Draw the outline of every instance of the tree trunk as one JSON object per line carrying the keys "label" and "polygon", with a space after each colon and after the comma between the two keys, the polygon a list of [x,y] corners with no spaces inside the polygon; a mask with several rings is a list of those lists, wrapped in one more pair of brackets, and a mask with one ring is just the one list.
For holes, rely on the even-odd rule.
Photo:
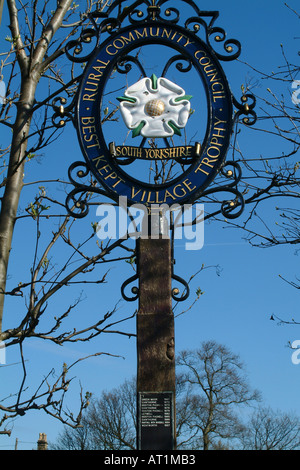
{"label": "tree trunk", "polygon": [[5,189],[1,203],[0,222],[0,333],[2,330],[2,325],[4,301],[5,295],[8,264],[11,248],[14,226],[21,193],[23,185],[24,167],[26,155],[27,144],[27,139],[29,134],[31,119],[31,112],[34,101],[37,82],[31,77],[28,77],[23,81],[13,133],[9,164]]}
{"label": "tree trunk", "polygon": [[208,417],[207,422],[203,430],[203,450],[209,450],[210,444],[210,436],[212,428],[213,418],[214,412],[212,391],[211,389],[209,395],[208,393],[209,405],[209,413]]}
{"label": "tree trunk", "polygon": [[205,430],[203,434],[203,450],[209,450],[209,430]]}

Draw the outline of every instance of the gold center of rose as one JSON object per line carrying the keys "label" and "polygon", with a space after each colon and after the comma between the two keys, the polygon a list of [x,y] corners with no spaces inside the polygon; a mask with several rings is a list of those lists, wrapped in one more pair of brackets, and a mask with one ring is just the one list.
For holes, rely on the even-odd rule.
{"label": "gold center of rose", "polygon": [[155,117],[160,116],[164,113],[165,109],[165,105],[163,101],[161,100],[155,99],[147,102],[145,106],[145,112],[151,117]]}

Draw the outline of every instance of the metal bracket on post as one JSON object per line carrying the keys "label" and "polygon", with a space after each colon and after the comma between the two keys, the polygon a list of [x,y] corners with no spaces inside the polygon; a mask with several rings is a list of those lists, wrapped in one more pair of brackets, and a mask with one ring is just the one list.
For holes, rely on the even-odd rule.
{"label": "metal bracket on post", "polygon": [[[177,287],[172,288],[171,293],[172,299],[178,302],[186,301],[190,294],[190,289],[188,283],[181,277],[174,273],[174,267],[176,263],[174,255],[174,228],[171,222],[170,231],[168,221],[165,215],[160,209],[159,211],[149,214],[147,219],[147,223],[144,223],[142,231],[144,237],[149,232],[152,238],[170,238],[171,246],[171,279],[180,283],[183,287],[183,293],[181,293],[179,288]],[[125,291],[128,286],[139,279],[139,274],[138,255],[139,245],[137,242],[136,247],[136,274],[125,281],[121,287],[121,292],[123,299],[131,303],[139,299],[139,288],[134,285],[131,289],[132,296],[127,295]]]}
{"label": "metal bracket on post", "polygon": [[[181,277],[175,274],[174,273],[174,268],[176,261],[174,255],[174,237],[175,231],[173,221],[172,221],[170,229],[171,233],[171,248],[172,270],[172,279],[178,282],[185,287],[184,288],[183,294],[180,295],[180,291],[178,287],[174,287],[172,290],[172,297],[174,301],[180,302],[184,301],[189,297],[190,293],[190,289],[188,283]],[[172,214],[170,214],[170,220],[172,220],[172,216]]]}

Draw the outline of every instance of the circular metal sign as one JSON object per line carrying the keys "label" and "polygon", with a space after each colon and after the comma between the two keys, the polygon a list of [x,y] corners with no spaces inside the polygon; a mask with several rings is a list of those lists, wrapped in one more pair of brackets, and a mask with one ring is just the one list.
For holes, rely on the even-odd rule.
{"label": "circular metal sign", "polygon": [[[141,25],[134,25],[121,29],[112,35],[97,49],[86,67],[80,86],[76,114],[76,125],[82,152],[97,181],[108,191],[112,198],[116,199],[120,196],[127,196],[129,204],[138,203],[147,205],[156,204],[183,204],[195,201],[215,177],[224,162],[229,145],[233,122],[232,97],[224,72],[211,48],[192,32],[177,25],[154,22],[148,22]],[[113,139],[106,141],[103,129],[103,115],[101,111],[107,83],[121,64],[129,72],[128,62],[138,62],[132,51],[148,45],[158,45],[169,48],[176,53],[171,62],[181,59],[189,63],[189,67],[196,70],[200,86],[204,88],[207,101],[205,132],[202,142],[190,141],[190,145],[176,145],[176,140],[183,133],[188,133],[191,111],[197,105],[182,84],[178,85],[163,75],[159,77],[154,74],[147,76],[144,72],[142,78],[122,88],[123,95],[118,97],[120,109],[119,122],[114,122]],[[175,161],[181,169],[161,182],[149,183],[145,175],[141,175],[141,166],[144,160],[160,162]],[[117,141],[120,137],[120,120],[127,130],[138,143],[134,146],[120,145]],[[139,173],[133,173],[125,170],[139,162]]]}

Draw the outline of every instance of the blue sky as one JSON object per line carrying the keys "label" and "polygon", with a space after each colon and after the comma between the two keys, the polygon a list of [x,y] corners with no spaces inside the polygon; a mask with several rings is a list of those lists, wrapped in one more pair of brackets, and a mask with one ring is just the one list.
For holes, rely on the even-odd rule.
{"label": "blue sky", "polygon": [[[227,346],[244,361],[251,386],[260,390],[266,405],[285,411],[292,411],[300,416],[299,388],[300,382],[300,367],[291,363],[291,352],[286,346],[288,342],[300,339],[300,327],[279,326],[270,320],[271,314],[289,318],[298,316],[299,293],[282,280],[279,275],[292,280],[299,274],[299,258],[295,254],[295,247],[284,246],[263,250],[251,247],[244,239],[241,232],[228,228],[222,223],[205,224],[205,247],[199,252],[185,251],[183,241],[177,240],[175,246],[175,273],[187,279],[203,264],[212,267],[206,270],[192,283],[191,301],[198,286],[205,292],[193,309],[176,320],[175,342],[177,351],[189,348],[197,348],[202,341],[213,339]],[[270,72],[283,63],[280,44],[284,45],[287,54],[293,64],[299,61],[300,40],[296,39],[299,28],[299,20],[280,0],[260,2],[253,0],[251,4],[233,0],[228,2],[203,0],[197,4],[204,10],[219,10],[220,14],[217,24],[227,31],[228,37],[238,39],[242,45],[241,60],[249,63],[259,70]],[[97,396],[103,391],[115,387],[136,373],[136,360],[135,339],[106,335],[89,344],[73,345],[59,348],[42,341],[29,341],[24,352],[30,372],[30,384],[38,386],[41,377],[53,367],[59,371],[63,362],[71,363],[80,357],[102,351],[123,357],[118,358],[105,356],[90,359],[78,365],[73,372],[80,380],[84,388]],[[59,423],[40,412],[33,412],[14,421],[11,438],[0,436],[0,450],[13,449],[17,437],[19,450],[35,448],[39,433],[46,433],[49,441],[54,441],[63,427]],[[111,268],[107,285],[96,290],[84,287],[84,299],[76,310],[74,322],[84,322],[87,315],[94,318],[97,314],[113,307],[112,301],[120,299],[120,285],[132,274],[128,264],[121,269],[116,265]],[[68,167],[73,161],[82,159],[77,141],[67,141],[64,137],[47,149],[40,163],[33,162],[28,179],[39,177],[65,178]],[[16,232],[10,267],[11,282],[25,276],[32,253],[31,242],[33,235],[31,222],[25,222]],[[250,155],[271,155],[277,152],[276,142],[262,134],[248,133],[247,150]],[[234,94],[239,97],[241,84],[254,73],[238,62],[234,64],[229,62],[224,68]],[[1,369],[1,385],[7,393],[20,379],[21,367],[12,365]],[[137,304],[119,303],[119,315],[129,315],[136,309]],[[54,307],[60,312],[69,301],[61,295]],[[74,381],[70,406],[76,403],[76,394],[79,390],[78,381]],[[18,359],[17,352],[7,351],[7,363],[12,364]],[[33,196],[25,188],[22,201],[23,207]],[[5,10],[0,36],[9,34],[5,28],[7,15]],[[17,313],[16,303],[12,308],[8,300],[7,311]],[[291,8],[297,9],[297,0],[288,1]],[[134,325],[132,321],[126,330],[134,332]],[[266,218],[273,208],[266,205]],[[90,222],[80,221],[77,227],[81,227]],[[215,273],[217,264],[220,268],[220,276]],[[283,94],[287,92],[290,84],[286,84]],[[266,88],[270,85],[265,82],[262,86]],[[58,190],[51,187],[50,191]]]}

